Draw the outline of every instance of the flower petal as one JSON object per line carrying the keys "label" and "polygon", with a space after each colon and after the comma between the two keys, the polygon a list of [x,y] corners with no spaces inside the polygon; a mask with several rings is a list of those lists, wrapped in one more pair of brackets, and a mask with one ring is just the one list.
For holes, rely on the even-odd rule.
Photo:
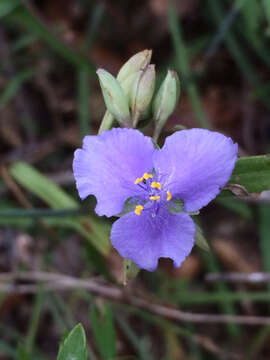
{"label": "flower petal", "polygon": [[142,191],[139,186],[133,184],[137,177],[141,177],[143,173],[151,171],[153,167],[152,162],[152,157],[154,149],[151,139],[145,136],[137,130],[116,128],[109,131],[103,131],[100,136],[85,136],[83,143],[83,148],[75,151],[73,166],[74,174],[78,191],[81,198],[84,199],[91,194],[95,195],[97,199],[96,213],[99,215],[113,216],[121,212],[126,199],[132,196],[139,195]]}
{"label": "flower petal", "polygon": [[201,129],[192,129],[177,132],[167,138],[163,147],[160,151],[156,151],[154,155],[154,167],[161,177],[165,179],[165,185],[171,192],[173,197],[184,200],[184,209],[187,211],[194,211],[198,210],[213,200],[229,180],[237,159],[238,145],[233,143],[232,139],[219,133]]}
{"label": "flower petal", "polygon": [[175,267],[179,267],[186,257],[190,252],[194,244],[195,226],[191,218],[186,213],[172,214],[168,212],[167,208],[163,209],[161,207],[157,216],[153,217],[150,211],[143,211],[140,216],[133,213],[125,215],[116,221],[112,226],[111,237],[112,244],[123,257],[130,259],[136,263],[139,267],[153,272],[157,267],[159,257],[171,258],[174,262]]}

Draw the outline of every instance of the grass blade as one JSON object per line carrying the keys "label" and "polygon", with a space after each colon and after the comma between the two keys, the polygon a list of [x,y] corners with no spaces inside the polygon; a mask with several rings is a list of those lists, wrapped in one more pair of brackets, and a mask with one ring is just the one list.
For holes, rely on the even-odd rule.
{"label": "grass blade", "polygon": [[[11,174],[18,183],[37,196],[54,209],[67,210],[79,210],[79,204],[62,189],[27,163],[21,162],[16,162],[10,166],[9,170]],[[94,218],[89,216],[81,216],[83,217],[71,218],[62,218],[60,224],[70,227],[76,230],[89,240],[96,249],[104,255],[108,254],[110,249],[109,234],[108,228],[103,224]],[[54,222],[55,221],[52,217],[50,221]]]}
{"label": "grass blade", "polygon": [[180,23],[178,21],[177,16],[177,12],[174,6],[171,4],[168,10],[168,18],[169,26],[176,55],[178,68],[177,70],[180,72],[180,77],[186,79],[186,90],[188,95],[195,115],[197,119],[200,126],[204,128],[209,128],[210,126],[207,118],[202,107],[199,96],[198,90],[195,84],[192,80],[192,71],[190,67],[187,54],[187,50],[185,44],[183,40]]}
{"label": "grass blade", "polygon": [[43,24],[30,13],[30,11],[22,6],[17,8],[10,14],[6,18],[7,21],[14,26],[14,24],[21,26],[25,29],[36,35],[41,39],[47,43],[49,47],[71,64],[78,68],[83,68],[91,75],[95,75],[95,67],[89,59],[82,55],[76,52],[65,44],[56,38],[56,36],[49,31],[47,27]]}

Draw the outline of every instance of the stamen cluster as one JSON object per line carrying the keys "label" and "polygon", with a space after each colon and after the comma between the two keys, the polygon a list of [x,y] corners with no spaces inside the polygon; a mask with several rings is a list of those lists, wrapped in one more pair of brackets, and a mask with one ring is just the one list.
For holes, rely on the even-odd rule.
{"label": "stamen cluster", "polygon": [[141,199],[140,203],[136,206],[134,211],[136,215],[141,215],[142,210],[152,210],[152,216],[156,216],[159,209],[163,202],[169,202],[172,198],[172,194],[168,189],[165,193],[161,183],[156,180],[151,173],[144,173],[142,177],[135,179],[134,183],[143,189],[147,194]]}

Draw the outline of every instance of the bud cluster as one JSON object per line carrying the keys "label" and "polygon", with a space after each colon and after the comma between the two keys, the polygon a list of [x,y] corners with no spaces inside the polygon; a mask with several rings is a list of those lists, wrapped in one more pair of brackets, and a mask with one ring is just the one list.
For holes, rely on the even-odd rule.
{"label": "bud cluster", "polygon": [[155,65],[150,64],[152,54],[152,50],[144,50],[134,55],[122,66],[116,78],[103,69],[99,69],[97,72],[107,110],[104,116],[102,123],[111,124],[115,118],[122,127],[136,127],[139,121],[153,118],[155,125],[155,129],[154,138],[157,139],[168,118],[174,110],[179,99],[180,91],[180,83],[176,72],[169,70],[166,77],[155,95],[156,76]]}

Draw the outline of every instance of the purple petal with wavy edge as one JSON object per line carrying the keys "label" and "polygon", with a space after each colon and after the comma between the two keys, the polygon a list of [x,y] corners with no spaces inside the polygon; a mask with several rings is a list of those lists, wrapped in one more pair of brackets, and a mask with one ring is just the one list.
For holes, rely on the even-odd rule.
{"label": "purple petal with wavy edge", "polygon": [[141,194],[143,190],[138,186],[134,184],[135,179],[142,176],[146,172],[151,171],[153,167],[152,160],[154,149],[151,139],[145,136],[137,130],[127,129],[115,128],[109,131],[103,131],[101,135],[97,136],[85,136],[83,143],[83,148],[75,151],[73,166],[74,174],[78,191],[81,198],[85,199],[88,195],[93,194],[97,199],[96,213],[101,216],[103,215],[110,216],[116,215],[122,211],[124,203],[127,198]]}
{"label": "purple petal with wavy edge", "polygon": [[190,129],[177,132],[167,138],[163,147],[160,151],[156,151],[154,155],[154,166],[160,177],[165,179],[165,186],[171,191],[173,198],[178,198],[184,200],[184,209],[187,211],[194,211],[198,210],[213,200],[229,180],[237,159],[238,145],[233,143],[232,139],[219,133],[201,129]]}
{"label": "purple petal with wavy edge", "polygon": [[153,272],[157,267],[159,257],[171,258],[174,262],[174,266],[178,268],[189,254],[194,244],[195,226],[190,216],[184,213],[174,214],[169,213],[167,209],[160,208],[158,215],[152,217],[151,211],[143,211],[140,216],[133,213],[126,214],[115,222],[112,227],[111,236],[112,244],[123,257],[131,260],[136,263],[139,267]]}

